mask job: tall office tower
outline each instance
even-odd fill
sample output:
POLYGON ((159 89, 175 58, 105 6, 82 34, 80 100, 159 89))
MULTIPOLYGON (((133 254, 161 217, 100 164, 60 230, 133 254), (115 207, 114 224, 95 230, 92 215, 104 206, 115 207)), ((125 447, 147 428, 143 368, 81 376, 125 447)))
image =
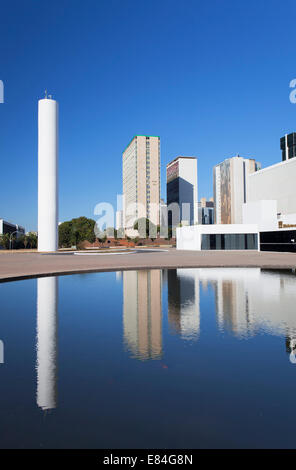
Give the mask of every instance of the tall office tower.
POLYGON ((45 277, 37 279, 37 364, 36 368, 37 372, 37 405, 44 410, 56 408, 57 404, 56 390, 57 386, 57 317, 58 295, 58 277, 45 277))
POLYGON ((38 101, 38 251, 56 251, 58 248, 58 104, 55 100, 46 98, 38 101))
POLYGON ((133 228, 133 223, 136 219, 146 217, 155 225, 159 225, 160 184, 160 137, 156 136, 140 136, 136 135, 131 141, 123 153, 123 181, 124 211, 123 220, 125 228, 133 228))
POLYGON ((198 195, 197 172, 197 157, 191 157, 179 156, 169 163, 166 168, 167 178, 167 195, 168 217, 168 225, 175 227, 181 222, 189 225, 198 224, 198 195), (169 206, 173 207, 174 204, 179 204, 179 217, 175 209, 171 210, 169 206))
POLYGON ((123 271, 123 319, 124 339, 126 347, 134 357, 141 360, 150 359, 159 359, 162 354, 162 302, 161 298, 162 284, 162 270, 155 270, 143 271, 123 271))
POLYGON ((280 140, 280 147, 282 151, 282 161, 296 157, 296 133, 290 133, 292 134, 287 134, 283 137, 280 140))
POLYGON ((213 172, 214 199, 215 219, 215 224, 242 224, 242 206, 247 201, 248 183, 248 175, 260 169, 261 165, 253 159, 245 158, 238 156, 227 159, 214 167, 213 172))
POLYGON ((210 200, 206 200, 206 198, 201 198, 201 199, 198 205, 198 223, 201 224, 206 224, 206 225, 210 224, 214 224, 214 205, 213 198, 210 198, 210 200))

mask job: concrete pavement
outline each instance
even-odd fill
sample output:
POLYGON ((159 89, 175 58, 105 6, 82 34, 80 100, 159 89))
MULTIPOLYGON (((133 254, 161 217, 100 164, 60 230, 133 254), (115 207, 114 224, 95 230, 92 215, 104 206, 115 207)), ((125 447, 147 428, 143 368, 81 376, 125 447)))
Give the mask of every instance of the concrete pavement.
POLYGON ((166 250, 157 250, 135 249, 131 253, 117 254, 113 253, 94 255, 80 256, 69 253, 43 254, 35 252, 0 252, 0 282, 40 276, 89 272, 128 270, 147 269, 209 267, 259 267, 267 269, 289 269, 296 268, 296 253, 283 253, 248 251, 185 251, 172 248, 166 250))

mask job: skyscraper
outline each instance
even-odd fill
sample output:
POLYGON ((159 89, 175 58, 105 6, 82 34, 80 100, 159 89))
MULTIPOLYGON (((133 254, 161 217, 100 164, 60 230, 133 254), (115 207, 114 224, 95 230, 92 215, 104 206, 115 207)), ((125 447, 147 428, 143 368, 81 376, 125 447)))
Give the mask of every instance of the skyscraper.
POLYGON ((167 174, 167 195, 168 217, 168 222, 169 226, 176 226, 181 222, 191 225, 198 223, 198 198, 197 175, 197 157, 191 157, 179 156, 169 163, 166 168, 167 174), (179 204, 179 214, 173 213, 169 206, 175 204, 179 204))
POLYGON ((296 134, 295 132, 293 133, 287 134, 283 137, 280 140, 280 147, 282 151, 282 161, 296 157, 296 134))
POLYGON ((242 205, 247 201, 248 181, 248 175, 260 169, 261 165, 253 159, 245 158, 238 156, 227 159, 214 167, 213 174, 215 221, 216 224, 242 224, 242 205))
POLYGON ((160 184, 160 137, 156 136, 140 136, 136 135, 130 142, 123 153, 123 185, 124 207, 123 222, 125 228, 133 228, 133 223, 136 219, 144 217, 150 219, 153 224, 159 225, 160 184))

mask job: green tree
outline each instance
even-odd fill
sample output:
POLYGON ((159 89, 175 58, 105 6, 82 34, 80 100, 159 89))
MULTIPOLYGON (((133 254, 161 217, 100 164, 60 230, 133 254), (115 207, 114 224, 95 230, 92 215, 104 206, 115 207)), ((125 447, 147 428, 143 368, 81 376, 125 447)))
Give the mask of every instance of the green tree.
POLYGON ((9 249, 10 241, 10 234, 7 233, 0 236, 0 245, 5 249, 9 249))
POLYGON ((24 248, 26 249, 29 243, 29 239, 27 235, 25 235, 24 238, 23 242, 24 244, 24 248))
POLYGON ((72 236, 71 232, 72 228, 72 224, 70 221, 66 221, 66 222, 61 223, 58 228, 59 236, 59 246, 62 247, 70 247, 71 245, 71 236, 72 236))
POLYGON ((25 235, 23 234, 21 235, 20 235, 13 240, 13 248, 16 249, 23 249, 25 246, 24 241, 25 239, 25 235))
POLYGON ((28 242, 28 246, 32 249, 36 249, 38 244, 38 237, 35 232, 30 232, 27 234, 28 242))
POLYGON ((64 222, 59 225, 59 247, 70 247, 74 245, 79 246, 77 245, 86 240, 92 243, 95 241, 95 232, 94 234, 95 221, 86 217, 82 216, 82 217, 71 219, 73 220, 64 222))
POLYGON ((168 227, 168 237, 165 239, 167 240, 171 239, 173 234, 172 231, 172 227, 168 227))

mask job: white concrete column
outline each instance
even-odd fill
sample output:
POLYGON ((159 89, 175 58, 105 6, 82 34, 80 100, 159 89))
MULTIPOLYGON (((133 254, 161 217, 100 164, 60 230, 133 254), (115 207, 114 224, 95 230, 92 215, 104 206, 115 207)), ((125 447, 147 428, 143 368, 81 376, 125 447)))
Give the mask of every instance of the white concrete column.
POLYGON ((38 101, 38 251, 52 252, 58 250, 58 103, 54 100, 45 98, 38 101))
POLYGON ((57 316, 58 294, 58 277, 45 277, 37 279, 37 368, 37 405, 44 410, 57 408, 56 390, 57 374, 57 316))

